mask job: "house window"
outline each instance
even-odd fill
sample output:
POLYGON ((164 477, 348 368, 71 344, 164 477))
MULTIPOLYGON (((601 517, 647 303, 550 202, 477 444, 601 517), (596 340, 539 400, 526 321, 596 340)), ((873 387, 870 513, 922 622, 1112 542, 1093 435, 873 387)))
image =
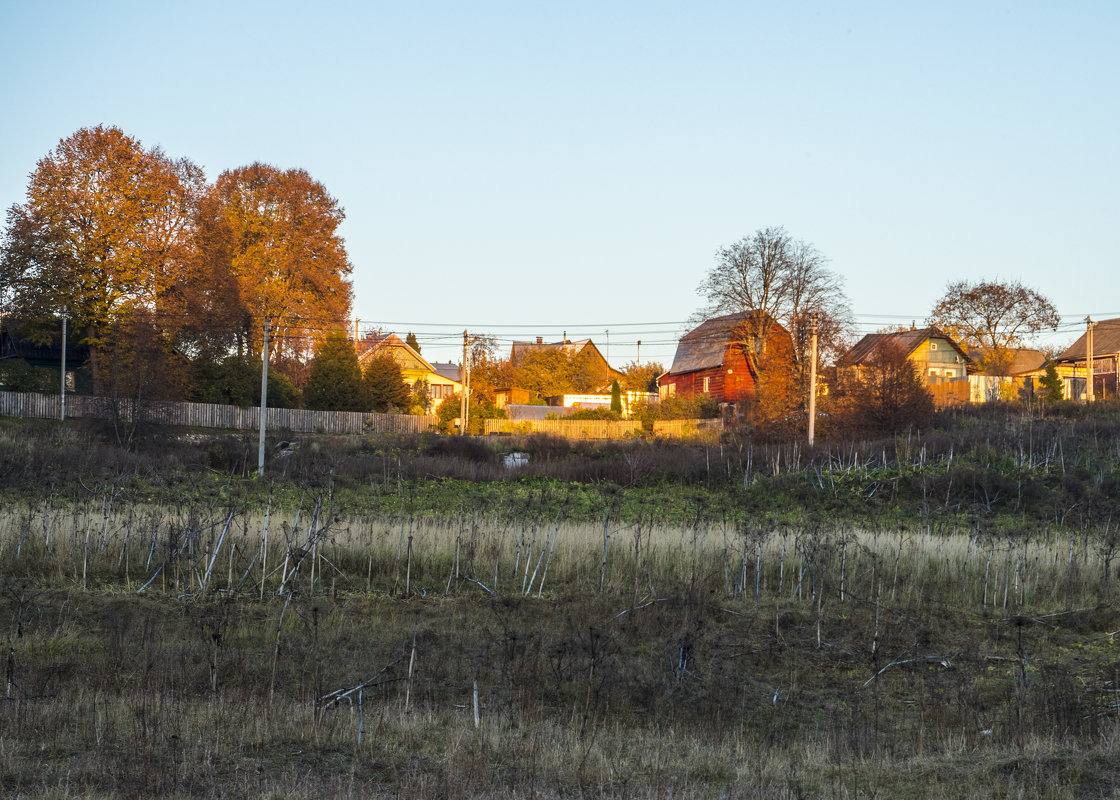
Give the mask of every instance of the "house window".
POLYGON ((702 393, 709 393, 710 389, 710 377, 704 376, 702 383, 702 393))
POLYGON ((931 341, 930 346, 931 351, 936 351, 937 349, 937 344, 936 342, 932 342, 931 341))
POLYGON ((930 370, 929 368, 929 375, 932 376, 938 376, 942 373, 939 369, 935 369, 931 368, 930 370))

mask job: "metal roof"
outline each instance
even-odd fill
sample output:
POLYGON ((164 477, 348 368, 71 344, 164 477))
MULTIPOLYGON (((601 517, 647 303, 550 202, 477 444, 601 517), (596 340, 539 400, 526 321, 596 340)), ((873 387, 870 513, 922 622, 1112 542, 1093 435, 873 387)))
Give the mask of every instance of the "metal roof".
POLYGON ((837 360, 837 367, 856 366, 870 362, 887 346, 897 347, 908 357, 927 340, 933 338, 943 338, 951 344, 967 363, 972 360, 951 338, 935 327, 929 327, 888 333, 867 334, 837 360))
POLYGON ((434 372, 444 378, 458 382, 460 381, 460 366, 454 363, 434 362, 430 362, 434 372))
MULTIPOLYGON (((1093 327, 1093 347, 1094 357, 1109 357, 1120 353, 1120 318, 1097 322, 1093 327)), ((1087 355, 1086 334, 1082 334, 1078 340, 1057 357, 1055 361, 1085 361, 1087 355)))
MULTIPOLYGON (((1010 358, 1007 363, 998 365, 993 369, 985 370, 985 374, 1008 376, 1016 376, 1044 369, 1047 362, 1047 356, 1040 350, 1027 348, 1010 348, 1006 352, 1010 358)), ((981 366, 988 351, 981 349, 973 351, 971 357, 975 365, 981 366)))
POLYGON ((744 311, 707 320, 681 338, 678 344, 672 365, 666 375, 679 374, 720 367, 723 363, 724 353, 734 337, 737 329, 741 329, 754 315, 754 311, 744 311))

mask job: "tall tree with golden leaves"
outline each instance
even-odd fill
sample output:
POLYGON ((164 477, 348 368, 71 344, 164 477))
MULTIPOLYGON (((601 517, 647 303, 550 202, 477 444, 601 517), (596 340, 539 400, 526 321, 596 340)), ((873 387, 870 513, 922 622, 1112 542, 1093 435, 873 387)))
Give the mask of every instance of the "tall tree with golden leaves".
POLYGON ((10 207, 0 253, 0 285, 12 310, 28 322, 24 330, 33 330, 35 322, 58 316, 66 308, 75 326, 93 347, 95 380, 98 373, 96 359, 104 348, 103 336, 108 327, 141 312, 161 325, 160 311, 183 275, 182 267, 191 249, 196 203, 204 182, 201 169, 185 159, 173 160, 156 148, 145 150, 138 141, 115 127, 98 126, 77 131, 39 161, 29 180, 26 203, 10 207))
MULTIPOLYGON (((270 332, 269 357, 306 359, 328 332, 344 326, 350 312, 352 291, 349 276, 353 270, 338 230, 345 214, 324 186, 302 169, 283 170, 257 163, 220 174, 212 190, 213 203, 205 205, 214 216, 202 226, 224 228, 224 235, 211 237, 220 244, 219 260, 224 258, 243 313, 248 351, 259 353, 266 323, 270 332)), ((213 269, 214 258, 204 259, 213 269)))

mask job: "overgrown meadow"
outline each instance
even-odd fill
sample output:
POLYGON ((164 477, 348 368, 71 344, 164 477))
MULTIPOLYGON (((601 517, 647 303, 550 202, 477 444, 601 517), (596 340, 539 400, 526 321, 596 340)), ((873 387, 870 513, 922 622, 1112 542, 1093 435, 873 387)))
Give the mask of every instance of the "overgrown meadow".
POLYGON ((271 443, 265 477, 255 478, 255 438, 155 429, 129 451, 95 428, 6 421, 0 431, 0 600, 5 686, 0 712, 0 785, 12 797, 712 797, 1110 797, 1120 790, 1120 672, 1116 509, 1120 494, 1120 413, 1103 407, 1034 413, 1001 409, 942 417, 934 430, 879 441, 759 445, 746 438, 710 445, 638 441, 596 445, 549 439, 333 439, 312 436, 271 443), (505 466, 513 451, 529 455, 524 467, 505 466))

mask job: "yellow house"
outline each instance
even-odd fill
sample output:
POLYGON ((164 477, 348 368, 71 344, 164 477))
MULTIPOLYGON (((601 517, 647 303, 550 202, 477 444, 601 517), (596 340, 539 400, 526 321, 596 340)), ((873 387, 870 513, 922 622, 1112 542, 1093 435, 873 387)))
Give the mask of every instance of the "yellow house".
POLYGON ((971 358, 952 339, 934 327, 928 327, 881 334, 868 334, 838 360, 837 365, 838 369, 860 369, 889 347, 896 348, 910 360, 928 385, 967 379, 966 370, 971 358))
POLYGON ((967 369, 971 359, 959 345, 936 327, 912 328, 908 330, 866 335, 853 347, 839 358, 836 365, 838 378, 842 380, 848 376, 859 376, 867 365, 891 351, 895 351, 905 356, 915 367, 918 374, 930 389, 938 406, 969 401, 969 388, 967 369))
POLYGON ((378 354, 389 353, 401 368, 403 380, 415 391, 421 385, 426 384, 428 400, 427 413, 432 414, 445 399, 460 393, 463 387, 459 379, 460 370, 458 365, 451 363, 428 362, 411 346, 394 334, 377 331, 359 339, 356 346, 359 363, 364 371, 369 361, 378 354))

